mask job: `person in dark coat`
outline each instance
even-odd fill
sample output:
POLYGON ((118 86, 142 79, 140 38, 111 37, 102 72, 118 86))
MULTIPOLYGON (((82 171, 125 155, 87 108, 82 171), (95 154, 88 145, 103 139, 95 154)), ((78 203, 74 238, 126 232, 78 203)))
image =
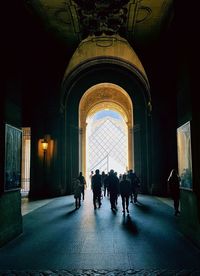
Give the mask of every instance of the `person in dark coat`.
POLYGON ((129 213, 129 208, 128 210, 129 204, 129 196, 130 196, 132 191, 131 186, 131 184, 129 180, 127 180, 127 175, 125 174, 123 174, 122 179, 119 183, 119 188, 121 196, 122 201, 123 213, 125 213, 125 204, 126 206, 127 213, 129 213))
POLYGON ((108 195, 106 196, 109 197, 108 183, 109 177, 108 179, 109 174, 110 173, 106 174, 106 177, 104 179, 104 196, 108 195))
POLYGON ((80 172, 78 178, 82 187, 81 192, 82 196, 82 200, 84 200, 85 194, 85 190, 86 182, 85 178, 82 173, 83 172, 80 172))
POLYGON ((107 174, 105 174, 104 170, 101 175, 102 182, 102 186, 104 191, 103 195, 104 193, 104 198, 106 195, 107 185, 105 180, 107 176, 107 174))
POLYGON ((131 168, 128 173, 128 179, 130 180, 132 189, 131 196, 131 203, 133 203, 133 199, 135 204, 137 201, 138 194, 140 186, 140 182, 139 178, 136 174, 131 168))
POLYGON ((107 178, 108 188, 109 193, 110 197, 110 201, 112 211, 117 210, 116 205, 117 198, 119 191, 119 180, 117 176, 115 175, 114 170, 110 170, 109 175, 107 178))
POLYGON ((81 196, 82 186, 79 179, 77 177, 75 180, 74 178, 73 185, 74 194, 75 202, 75 207, 76 209, 80 208, 81 204, 81 196))
POLYGON ((180 178, 176 170, 174 169, 171 170, 168 180, 169 191, 172 198, 174 202, 174 207, 175 215, 176 217, 179 213, 180 214, 179 208, 180 194, 180 178))
POLYGON ((91 181, 92 179, 92 185, 93 197, 93 201, 94 209, 96 209, 97 208, 96 203, 97 201, 100 209, 101 205, 101 193, 102 181, 101 176, 98 169, 95 172, 94 176, 93 174, 91 181))

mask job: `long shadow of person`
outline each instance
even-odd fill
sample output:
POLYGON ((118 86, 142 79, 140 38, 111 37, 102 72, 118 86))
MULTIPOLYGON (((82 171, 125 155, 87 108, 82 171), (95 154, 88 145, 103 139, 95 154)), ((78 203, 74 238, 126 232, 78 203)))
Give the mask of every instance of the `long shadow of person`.
POLYGON ((147 205, 142 204, 141 202, 137 201, 134 206, 139 208, 141 211, 145 212, 149 212, 151 208, 147 205))
POLYGON ((112 212, 115 216, 117 214, 117 210, 113 209, 112 208, 112 212))
POLYGON ((70 211, 64 214, 66 215, 63 216, 68 217, 72 215, 76 213, 75 212, 79 209, 74 209, 70 211))
POLYGON ((128 214, 127 216, 123 215, 122 221, 122 225, 125 229, 126 230, 131 233, 135 235, 138 234, 138 230, 136 225, 131 218, 132 217, 128 214))

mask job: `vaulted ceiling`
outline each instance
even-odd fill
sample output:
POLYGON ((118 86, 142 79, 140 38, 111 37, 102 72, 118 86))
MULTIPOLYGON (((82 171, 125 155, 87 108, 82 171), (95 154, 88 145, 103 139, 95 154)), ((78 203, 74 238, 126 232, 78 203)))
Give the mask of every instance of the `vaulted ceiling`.
MULTIPOLYGON (((163 84, 164 69, 166 73, 169 67, 171 72, 176 67, 171 65, 169 56, 174 51, 174 39, 170 39, 166 36, 175 28, 171 28, 174 18, 177 18, 177 6, 174 14, 174 5, 181 4, 183 0, 70 0, 13 0, 11 10, 9 4, 5 12, 10 15, 5 23, 5 52, 6 56, 5 63, 6 79, 20 78, 25 103, 29 101, 31 96, 31 104, 38 101, 38 95, 44 95, 40 101, 42 105, 46 104, 45 96, 48 97, 49 110, 55 110, 59 104, 59 98, 56 106, 56 98, 67 66, 72 56, 82 39, 85 39, 88 35, 117 34, 128 40, 143 64, 152 88, 158 80, 163 84), (166 53, 169 55, 162 55, 166 53)), ((179 28, 185 37, 184 29, 182 25, 179 28)), ((17 95, 16 90, 13 90, 13 98, 17 95)), ((183 20, 184 24, 187 26, 187 21, 183 20)), ((29 106, 25 104, 29 113, 29 106)))
POLYGON ((173 0, 64 0, 27 0, 26 3, 28 8, 35 11, 34 12, 42 21, 46 29, 58 36, 70 47, 77 47, 77 44, 85 37, 92 34, 98 35, 105 34, 113 34, 117 33, 127 39, 131 43, 140 47, 145 48, 156 41, 168 27, 173 16, 173 0))

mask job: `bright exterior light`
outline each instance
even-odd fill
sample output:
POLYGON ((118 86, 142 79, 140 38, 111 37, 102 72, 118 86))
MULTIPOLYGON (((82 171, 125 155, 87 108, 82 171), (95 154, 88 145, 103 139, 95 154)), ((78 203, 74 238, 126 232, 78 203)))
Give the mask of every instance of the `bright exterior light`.
POLYGON ((46 151, 48 147, 48 142, 45 138, 42 142, 42 147, 44 151, 46 151))

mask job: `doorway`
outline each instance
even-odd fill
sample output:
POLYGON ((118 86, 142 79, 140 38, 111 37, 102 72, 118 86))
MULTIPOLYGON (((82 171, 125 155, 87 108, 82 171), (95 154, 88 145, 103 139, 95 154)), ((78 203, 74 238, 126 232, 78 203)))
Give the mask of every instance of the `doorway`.
POLYGON ((30 189, 30 165, 31 147, 31 129, 28 127, 23 127, 22 130, 22 154, 21 173, 21 194, 23 197, 28 196, 30 189))
MULTIPOLYGON (((98 168, 102 172, 103 170, 106 174, 111 170, 109 169, 114 169, 118 174, 122 174, 127 171, 128 165, 128 134, 127 125, 122 115, 118 112, 107 108, 97 112, 93 115, 88 117, 86 121, 87 125, 86 132, 86 177, 88 181, 90 173, 98 168)), ((89 183, 89 181, 86 182, 89 183)))
POLYGON ((118 85, 111 83, 101 83, 91 87, 85 92, 80 101, 79 108, 79 171, 82 171, 86 177, 88 184, 90 181, 90 177, 91 171, 98 169, 107 173, 110 169, 114 169, 118 174, 123 173, 130 168, 134 168, 133 143, 133 107, 132 102, 127 92, 118 85))

